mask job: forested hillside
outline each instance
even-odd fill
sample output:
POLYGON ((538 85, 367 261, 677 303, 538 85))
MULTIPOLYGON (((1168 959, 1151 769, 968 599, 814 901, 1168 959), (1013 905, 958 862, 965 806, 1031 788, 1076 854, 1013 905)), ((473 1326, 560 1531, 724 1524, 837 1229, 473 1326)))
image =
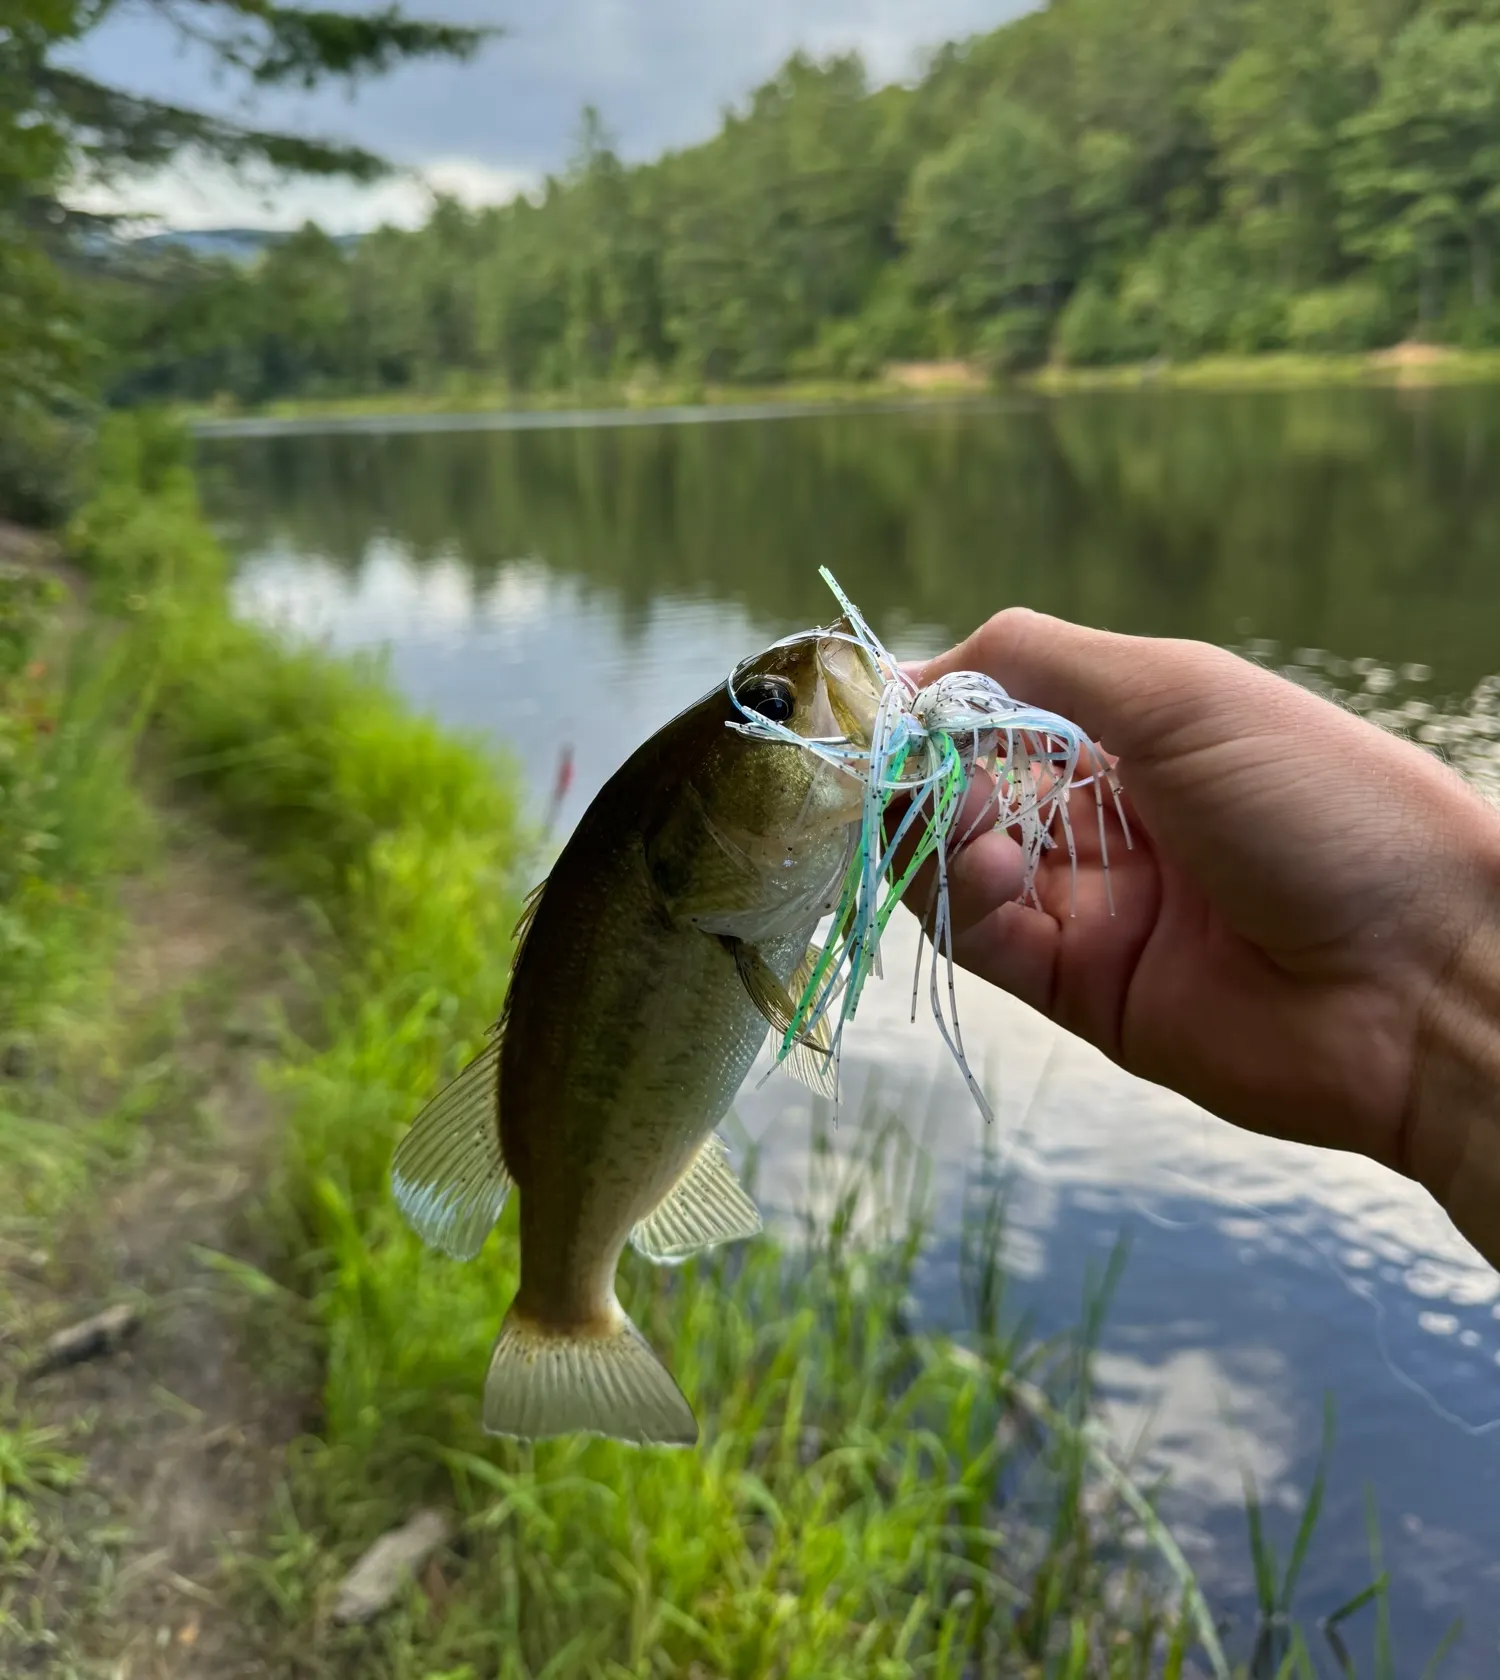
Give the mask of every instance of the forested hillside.
POLYGON ((572 162, 531 200, 473 213, 446 201, 419 232, 380 231, 348 249, 310 226, 246 270, 173 253, 109 296, 107 320, 128 364, 117 397, 261 400, 298 395, 441 389, 463 380, 525 393, 656 378, 724 382, 869 375, 891 360, 965 356, 1001 370, 1051 358, 1083 364, 1220 351, 1359 350, 1414 335, 1477 346, 1500 343, 1492 257, 1500 220, 1500 0, 1056 0, 1047 8, 938 54, 915 87, 871 90, 857 59, 794 60, 743 103, 709 142, 636 168, 621 164, 597 115, 585 112, 572 162))

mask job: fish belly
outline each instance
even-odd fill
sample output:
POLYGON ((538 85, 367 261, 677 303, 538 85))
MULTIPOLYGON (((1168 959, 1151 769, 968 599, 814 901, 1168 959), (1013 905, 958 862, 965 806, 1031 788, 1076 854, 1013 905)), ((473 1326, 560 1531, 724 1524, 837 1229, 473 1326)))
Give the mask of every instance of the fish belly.
MULTIPOLYGON (((659 913, 627 927, 617 910, 594 927, 595 962, 579 964, 571 983, 559 976, 553 997, 575 999, 563 1032, 538 1035, 551 1063, 513 1081, 507 1064, 500 1101, 508 1131, 524 1118, 524 1146, 513 1166, 521 1203, 522 1293, 527 1310, 552 1321, 587 1322, 609 1312, 616 1262, 634 1227, 654 1210, 686 1170, 732 1103, 768 1031, 722 941, 695 929, 663 925, 659 913), (525 1102, 525 1117, 517 1116, 512 1102, 525 1102)), ((804 953, 816 922, 758 947, 780 980, 787 980, 804 953)), ((518 1014, 507 1031, 506 1058, 523 1051, 526 1017, 518 1014)))

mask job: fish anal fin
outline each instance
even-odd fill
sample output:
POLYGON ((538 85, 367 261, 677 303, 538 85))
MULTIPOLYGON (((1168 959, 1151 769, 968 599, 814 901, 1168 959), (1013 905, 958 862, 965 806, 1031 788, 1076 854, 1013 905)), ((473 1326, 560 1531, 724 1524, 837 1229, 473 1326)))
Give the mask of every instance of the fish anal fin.
POLYGON ((692 1409, 664 1365, 625 1314, 613 1304, 609 1323, 581 1332, 548 1327, 511 1308, 494 1347, 485 1388, 483 1422, 488 1433, 532 1440, 577 1433, 595 1434, 637 1444, 692 1445, 699 1435, 692 1409))
POLYGON ((760 1214, 734 1175, 723 1140, 713 1133, 704 1142, 681 1177, 653 1211, 634 1227, 629 1241, 637 1251, 657 1263, 675 1263, 704 1248, 757 1235, 763 1228, 760 1214))
POLYGON ((498 1075, 501 1034, 493 1029, 485 1047, 420 1113, 394 1152, 391 1171, 394 1197, 408 1221, 425 1242, 461 1261, 475 1257, 503 1209, 511 1182, 501 1148, 498 1118, 498 1075))

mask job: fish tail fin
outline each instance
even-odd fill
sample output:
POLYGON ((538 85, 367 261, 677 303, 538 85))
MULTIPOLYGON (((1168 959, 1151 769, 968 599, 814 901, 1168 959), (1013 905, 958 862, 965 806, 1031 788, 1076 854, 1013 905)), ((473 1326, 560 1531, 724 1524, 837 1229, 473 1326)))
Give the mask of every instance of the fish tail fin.
POLYGON ((586 1330, 550 1328, 512 1307, 502 1325, 492 1356, 484 1396, 484 1427, 488 1433, 535 1439, 578 1432, 594 1433, 638 1444, 692 1445, 699 1435, 692 1410, 668 1371, 624 1312, 612 1302, 610 1319, 586 1330))

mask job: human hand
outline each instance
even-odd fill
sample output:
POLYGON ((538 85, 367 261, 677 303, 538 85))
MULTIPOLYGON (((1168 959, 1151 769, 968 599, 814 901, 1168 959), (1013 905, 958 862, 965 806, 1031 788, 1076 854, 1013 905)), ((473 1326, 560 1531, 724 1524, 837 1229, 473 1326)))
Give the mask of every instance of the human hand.
MULTIPOLYGON (((1071 795, 1078 874, 1061 848, 1045 854, 1035 883, 1040 909, 1013 902, 1021 886, 1020 849, 1002 830, 980 834, 949 863, 955 959, 1096 1045, 1130 1072, 1173 1089, 1234 1124, 1304 1143, 1359 1152, 1419 1180, 1437 1196, 1469 1239, 1500 1264, 1500 816, 1433 756, 1273 674, 1209 644, 1113 635, 1012 608, 915 673, 922 685, 956 669, 986 672, 1018 698, 1071 718, 1116 759, 1134 846, 1128 851, 1112 813, 1108 818, 1110 914, 1092 788, 1071 795)), ((907 892, 913 907, 926 906, 931 867, 907 892)))

